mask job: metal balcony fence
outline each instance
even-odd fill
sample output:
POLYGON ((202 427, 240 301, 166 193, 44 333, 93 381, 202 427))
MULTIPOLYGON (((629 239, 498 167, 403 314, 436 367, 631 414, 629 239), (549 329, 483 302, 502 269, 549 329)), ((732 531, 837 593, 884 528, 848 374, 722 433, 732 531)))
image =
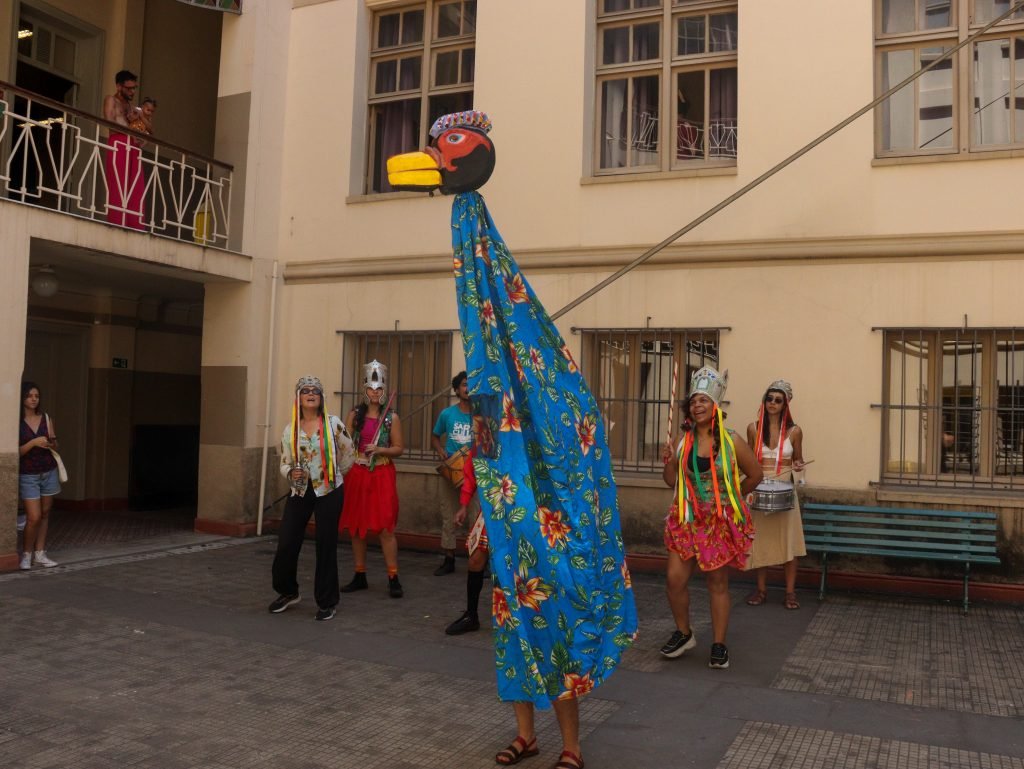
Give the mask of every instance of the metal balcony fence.
POLYGON ((104 222, 154 235, 221 248, 228 248, 233 166, 114 123, 15 86, 0 81, 0 195, 8 201, 51 209, 73 216, 104 222))

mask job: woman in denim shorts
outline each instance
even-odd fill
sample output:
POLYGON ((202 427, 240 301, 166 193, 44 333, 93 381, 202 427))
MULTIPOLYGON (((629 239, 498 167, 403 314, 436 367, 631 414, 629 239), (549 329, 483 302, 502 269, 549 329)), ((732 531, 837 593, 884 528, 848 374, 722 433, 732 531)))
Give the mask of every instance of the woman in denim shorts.
POLYGON ((50 433, 53 423, 42 410, 39 386, 32 382, 23 382, 21 391, 23 415, 19 425, 19 494, 24 505, 26 516, 23 552, 20 562, 20 569, 29 570, 33 564, 48 567, 58 565, 45 554, 45 542, 48 526, 48 518, 54 497, 61 491, 56 461, 51 452, 57 449, 57 438, 50 433))

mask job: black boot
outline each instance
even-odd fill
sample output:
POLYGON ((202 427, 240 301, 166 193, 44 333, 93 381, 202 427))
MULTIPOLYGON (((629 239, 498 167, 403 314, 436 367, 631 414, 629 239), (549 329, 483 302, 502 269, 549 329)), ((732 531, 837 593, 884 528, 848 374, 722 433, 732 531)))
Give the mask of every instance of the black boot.
POLYGON ((443 576, 455 572, 455 561, 454 556, 446 555, 442 563, 434 572, 434 576, 443 576))
POLYGON ((352 580, 347 584, 340 588, 340 593, 348 593, 369 589, 365 572, 355 572, 352 580))
POLYGON ((388 593, 391 598, 402 598, 404 594, 402 586, 397 575, 395 575, 388 578, 388 593))
POLYGON ((471 614, 467 611, 459 618, 446 627, 445 633, 448 635, 460 635, 469 632, 473 632, 480 629, 479 617, 471 614))

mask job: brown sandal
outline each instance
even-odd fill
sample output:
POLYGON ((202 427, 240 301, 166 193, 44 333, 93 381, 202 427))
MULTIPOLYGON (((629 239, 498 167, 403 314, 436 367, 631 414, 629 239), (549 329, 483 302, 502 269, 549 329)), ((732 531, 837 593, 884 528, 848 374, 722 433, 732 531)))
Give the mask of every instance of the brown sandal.
POLYGON ((584 762, 582 757, 568 750, 564 750, 560 755, 558 763, 554 767, 554 769, 584 769, 584 762))
POLYGON ((516 736, 514 740, 505 748, 495 755, 495 760, 496 764, 504 766, 510 766, 518 763, 522 760, 539 754, 535 737, 528 741, 524 740, 522 736, 516 736))
POLYGON ((800 609, 800 603, 799 603, 795 592, 787 592, 785 595, 783 604, 785 609, 790 610, 795 610, 800 609))
POLYGON ((767 598, 767 590, 755 590, 747 597, 746 601, 747 605, 754 606, 759 606, 765 603, 767 598))

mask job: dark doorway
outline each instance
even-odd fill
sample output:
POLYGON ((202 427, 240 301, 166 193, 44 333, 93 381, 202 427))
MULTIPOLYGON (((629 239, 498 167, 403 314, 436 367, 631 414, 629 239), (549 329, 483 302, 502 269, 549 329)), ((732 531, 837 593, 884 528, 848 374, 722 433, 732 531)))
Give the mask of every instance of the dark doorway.
POLYGON ((137 425, 134 429, 133 444, 131 454, 131 474, 129 504, 130 510, 143 511, 181 507, 193 507, 197 504, 199 448, 199 427, 191 425, 137 425))

